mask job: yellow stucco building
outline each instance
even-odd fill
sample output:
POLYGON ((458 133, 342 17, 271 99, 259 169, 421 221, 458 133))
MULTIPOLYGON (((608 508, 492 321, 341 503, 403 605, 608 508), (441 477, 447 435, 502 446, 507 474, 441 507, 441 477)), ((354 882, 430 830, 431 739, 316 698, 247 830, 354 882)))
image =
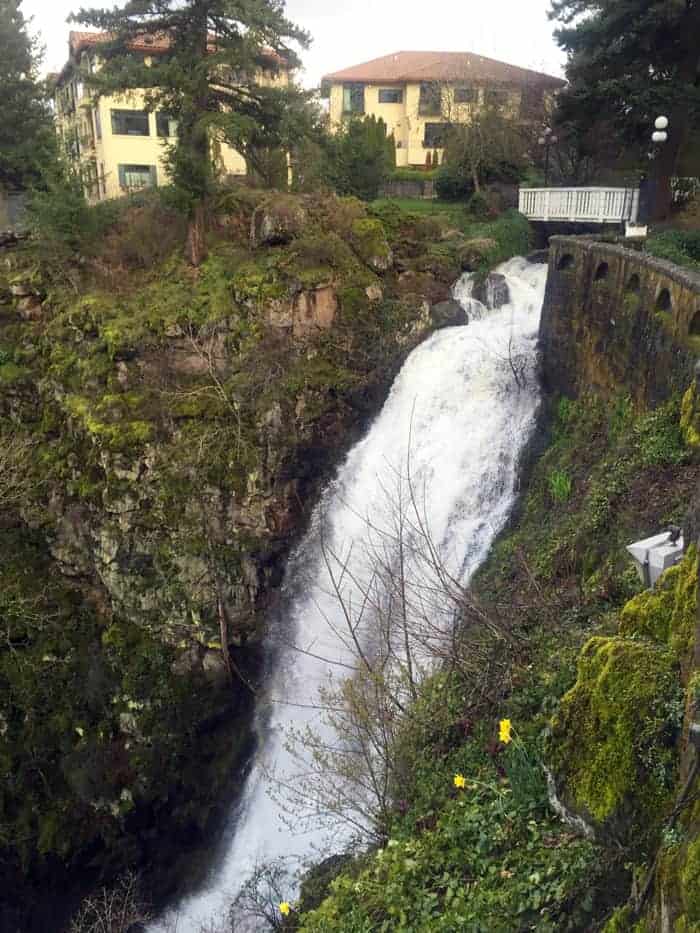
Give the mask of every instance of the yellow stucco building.
POLYGON ((438 151, 441 158, 444 134, 450 125, 468 123, 476 112, 485 107, 496 107, 516 119, 528 120, 544 111, 545 99, 564 86, 565 82, 554 77, 469 53, 402 51, 327 75, 323 79, 324 91, 330 99, 330 129, 335 132, 343 121, 357 116, 372 115, 382 118, 396 139, 396 166, 424 166, 428 152, 438 151))
MULTIPOLYGON (((69 38, 69 59, 59 76, 55 76, 54 100, 57 129, 68 157, 81 172, 88 200, 92 203, 146 187, 167 183, 168 175, 165 163, 166 145, 175 141, 178 125, 164 111, 146 112, 143 91, 132 91, 123 96, 104 96, 94 103, 84 78, 99 68, 99 49, 106 37, 101 33, 71 32, 69 38)), ((212 151, 222 176, 246 175, 246 164, 243 156, 227 145, 212 139, 212 151)), ((270 68, 261 70, 257 80, 269 86, 287 86, 291 75, 275 53, 270 52, 270 68)), ((143 54, 146 64, 168 47, 166 42, 145 37, 131 46, 133 54, 143 54)))

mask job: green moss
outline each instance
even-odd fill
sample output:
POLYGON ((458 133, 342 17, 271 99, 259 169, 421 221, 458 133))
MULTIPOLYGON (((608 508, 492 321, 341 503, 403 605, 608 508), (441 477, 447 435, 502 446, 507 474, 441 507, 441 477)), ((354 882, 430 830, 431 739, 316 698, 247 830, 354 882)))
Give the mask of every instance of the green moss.
POLYGON ((696 382, 694 381, 683 396, 680 423, 682 434, 687 445, 692 448, 696 448, 700 447, 700 406, 698 405, 697 388, 696 382))
POLYGON ((30 372, 26 368, 19 366, 15 363, 10 361, 0 365, 0 385, 8 386, 22 382, 29 378, 30 372))
POLYGON ((145 420, 128 418, 133 412, 133 401, 127 396, 105 396, 98 404, 86 397, 77 395, 70 395, 65 398, 64 403, 67 413, 98 443, 113 451, 124 451, 136 446, 141 446, 152 438, 153 426, 145 420))
POLYGON ((621 612, 620 632, 624 635, 642 635, 670 647, 679 661, 683 662, 689 657, 694 639, 697 607, 698 557, 695 546, 691 546, 681 564, 666 571, 653 590, 646 590, 629 601, 621 612))
POLYGON ((680 873, 681 893, 688 920, 693 923, 700 923, 700 835, 688 847, 686 858, 680 873))
POLYGON ((615 911, 603 928, 602 933, 647 933, 647 925, 643 920, 635 921, 631 907, 626 905, 615 911))
POLYGON ((363 261, 374 268, 380 269, 387 266, 391 255, 391 251, 383 225, 380 221, 372 218, 357 219, 352 226, 352 242, 358 254, 363 261))
POLYGON ((593 637, 580 654, 576 684, 563 698, 552 728, 551 757, 561 785, 577 807, 584 809, 599 823, 614 821, 619 827, 624 816, 626 836, 636 836, 636 844, 641 847, 658 826, 668 804, 675 760, 670 744, 679 723, 679 690, 673 656, 668 650, 659 646, 620 637, 593 637))

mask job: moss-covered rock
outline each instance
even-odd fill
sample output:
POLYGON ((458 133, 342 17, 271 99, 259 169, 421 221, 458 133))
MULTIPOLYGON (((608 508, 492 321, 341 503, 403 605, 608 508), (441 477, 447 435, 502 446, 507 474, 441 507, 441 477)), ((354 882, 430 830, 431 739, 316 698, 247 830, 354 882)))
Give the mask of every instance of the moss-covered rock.
POLYGON ((352 226, 352 242, 359 256, 375 271, 379 273, 385 273, 390 269, 393 263, 393 255, 382 223, 378 220, 370 218, 355 220, 352 226))
POLYGON ((561 700, 560 708, 553 722, 549 754, 559 786, 568 803, 615 836, 641 849, 651 841, 669 804, 676 763, 673 746, 679 724, 681 706, 677 671, 672 653, 665 647, 621 637, 593 637, 580 654, 576 684, 561 700))
POLYGON ((467 240, 462 243, 459 252, 460 262, 463 270, 468 271, 474 271, 480 268, 489 257, 496 252, 498 245, 494 239, 489 237, 479 237, 467 240))
POLYGON ((250 241, 253 248, 287 243, 300 234, 307 220, 307 214, 300 199, 279 194, 268 198, 255 208, 251 222, 250 241))
POLYGON ((692 448, 700 448, 700 400, 698 397, 698 391, 697 380, 693 382, 684 394, 681 409, 681 429, 686 443, 692 448))
POLYGON ((647 590, 630 600, 621 612, 620 633, 627 636, 643 636, 670 647, 681 664, 690 661, 692 646, 694 642, 697 609, 698 559, 696 546, 691 546, 681 564, 666 571, 653 590, 647 590))

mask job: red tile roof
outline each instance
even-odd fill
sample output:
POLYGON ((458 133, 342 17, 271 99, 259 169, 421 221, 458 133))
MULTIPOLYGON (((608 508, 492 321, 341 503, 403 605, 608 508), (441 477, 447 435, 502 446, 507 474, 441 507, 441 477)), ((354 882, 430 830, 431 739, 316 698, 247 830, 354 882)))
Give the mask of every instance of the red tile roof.
MULTIPOLYGON (((70 31, 69 36, 69 47, 72 54, 78 54, 88 48, 95 48, 109 41, 113 36, 108 32, 92 32, 70 31)), ((135 38, 130 44, 131 50, 149 52, 164 52, 170 47, 170 37, 164 34, 155 36, 147 35, 135 38)))
MULTIPOLYGON (((85 49, 98 47, 111 39, 110 33, 104 32, 98 32, 70 31, 69 36, 69 48, 72 55, 77 55, 85 49)), ((147 35, 135 38, 130 44, 130 48, 135 51, 157 53, 166 51, 170 46, 170 38, 167 34, 155 35, 157 36, 147 35)), ((263 54, 277 61, 281 66, 285 60, 272 49, 263 49, 263 54)), ((213 50, 215 46, 215 38, 210 36, 210 49, 213 50)))
POLYGON ((376 82, 399 83, 410 81, 465 81, 514 85, 533 84, 554 89, 565 86, 565 81, 549 75, 501 62, 471 53, 449 52, 402 51, 326 75, 323 80, 327 82, 376 82))

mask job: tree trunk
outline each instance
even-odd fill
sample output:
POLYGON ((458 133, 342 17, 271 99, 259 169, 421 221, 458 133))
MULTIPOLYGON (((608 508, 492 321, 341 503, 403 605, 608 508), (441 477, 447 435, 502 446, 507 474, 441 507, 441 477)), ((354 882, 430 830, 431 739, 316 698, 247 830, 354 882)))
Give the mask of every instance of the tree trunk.
POLYGON ((185 255, 188 263, 195 268, 199 267, 207 256, 206 237, 207 222, 205 205, 199 202, 193 208, 189 219, 185 251, 185 255))

